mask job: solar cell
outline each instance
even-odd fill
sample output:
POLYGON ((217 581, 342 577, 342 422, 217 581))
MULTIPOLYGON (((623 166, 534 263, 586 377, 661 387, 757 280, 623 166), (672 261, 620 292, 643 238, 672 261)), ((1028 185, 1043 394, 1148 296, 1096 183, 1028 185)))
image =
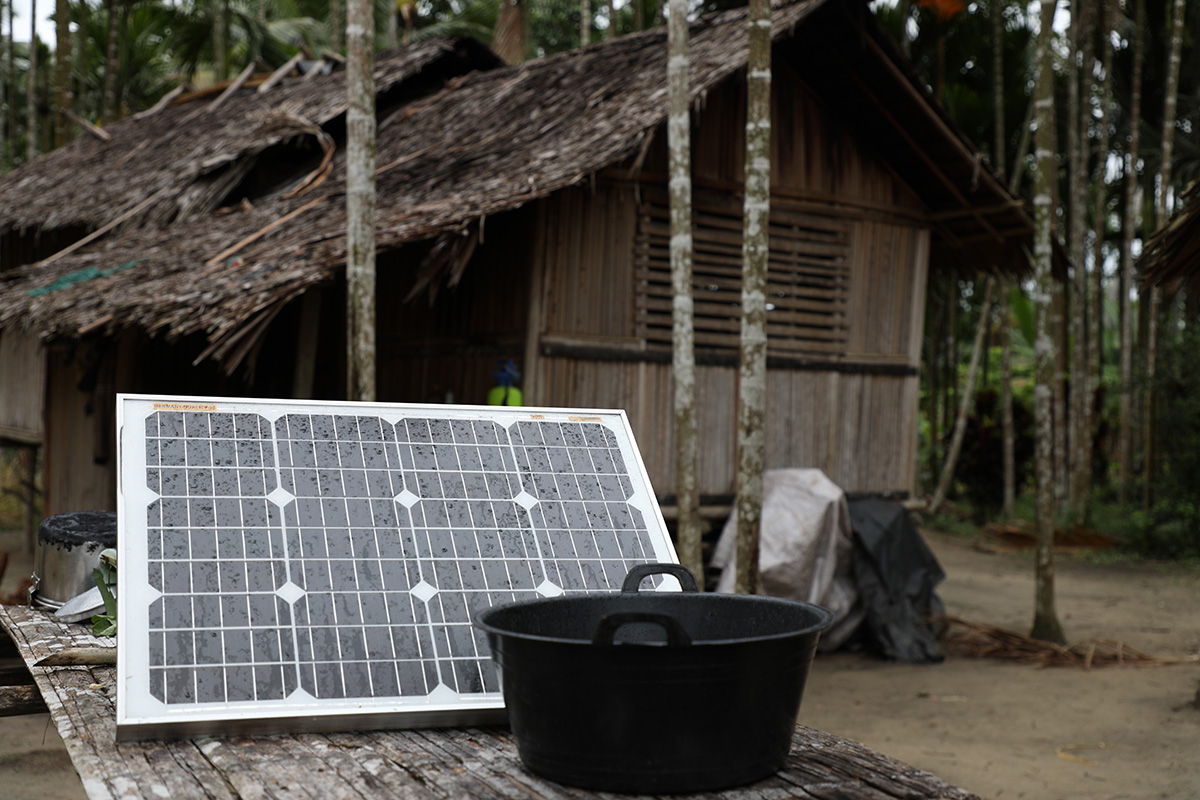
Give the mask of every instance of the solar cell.
POLYGON ((502 717, 503 702, 485 639, 470 623, 473 612, 496 603, 542 596, 617 590, 631 565, 677 560, 623 412, 307 402, 121 395, 117 401, 120 436, 118 737, 122 738, 234 731, 313 730, 489 722, 502 717))

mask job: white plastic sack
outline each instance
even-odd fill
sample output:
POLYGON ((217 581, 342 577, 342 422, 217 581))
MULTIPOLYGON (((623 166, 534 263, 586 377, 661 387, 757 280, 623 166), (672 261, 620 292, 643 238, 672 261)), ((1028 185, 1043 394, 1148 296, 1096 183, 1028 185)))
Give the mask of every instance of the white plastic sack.
MULTIPOLYGON (((819 650, 835 650, 850 636, 862 621, 863 615, 853 574, 853 543, 845 493, 819 469, 778 469, 765 471, 760 548, 760 594, 815 603, 830 610, 834 617, 831 627, 821 637, 819 650)), ((714 553, 712 565, 722 570, 717 592, 733 593, 736 572, 736 508, 725 524, 714 553)))

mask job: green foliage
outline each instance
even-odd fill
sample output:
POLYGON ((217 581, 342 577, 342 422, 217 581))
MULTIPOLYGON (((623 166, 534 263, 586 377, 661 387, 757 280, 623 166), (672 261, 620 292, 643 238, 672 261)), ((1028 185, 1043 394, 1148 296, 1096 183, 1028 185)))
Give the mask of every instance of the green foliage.
POLYGON ((955 121, 994 165, 995 121, 992 108, 993 78, 991 67, 993 48, 990 11, 990 2, 1002 2, 1005 21, 1003 44, 1004 54, 1004 145, 1008 155, 1006 163, 1012 165, 1012 156, 1021 137, 1021 124, 1030 99, 1027 94, 1034 41, 1022 4, 1005 0, 989 0, 985 3, 968 3, 964 11, 948 20, 939 18, 934 12, 911 3, 875 4, 875 17, 901 43, 907 38, 906 30, 917 34, 907 45, 910 57, 918 72, 934 91, 955 121))
POLYGON ((225 22, 228 60, 235 72, 254 59, 259 59, 269 66, 279 66, 289 59, 298 47, 305 46, 313 53, 328 46, 328 24, 311 17, 303 15, 293 3, 272 3, 272 14, 262 21, 258 16, 258 0, 226 0, 223 8, 215 2, 156 7, 149 23, 161 40, 161 51, 169 52, 175 67, 190 75, 198 71, 202 66, 211 67, 217 63, 217 54, 214 50, 213 30, 223 11, 225 22))
POLYGON ((1153 489, 1154 502, 1148 514, 1138 516, 1143 523, 1126 541, 1126 546, 1142 555, 1160 558, 1200 557, 1200 467, 1200 364, 1194 356, 1200 347, 1200 333, 1191 326, 1176 339, 1163 342, 1159 354, 1159 367, 1154 385, 1148 388, 1157 401, 1158 470, 1153 489))
POLYGON ((1032 301, 1019 287, 1015 286, 1010 289, 1009 305, 1012 316, 1016 323, 1015 330, 1019 332, 1023 340, 1022 344, 1028 349, 1031 358, 1035 340, 1035 309, 1032 301))
POLYGON ((961 538, 975 538, 979 527, 972 521, 969 510, 964 511, 956 507, 950 506, 950 510, 924 516, 921 521, 922 526, 961 538))
POLYGON ((413 41, 446 36, 470 36, 485 44, 490 45, 499 9, 499 0, 471 0, 461 6, 457 13, 444 13, 425 19, 422 26, 411 35, 413 41))
MULTIPOLYGON (((972 507, 974 521, 979 525, 999 517, 1003 506, 1004 475, 1003 468, 1003 432, 1001 403, 999 393, 990 387, 976 392, 974 413, 968 418, 962 451, 956 466, 955 477, 972 507)), ((1028 406, 1014 397, 1013 407, 1014 429, 1014 463, 1015 485, 1018 491, 1030 477, 1034 452, 1033 415, 1028 406)))
MULTIPOLYGON (((531 49, 538 57, 571 50, 580 46, 580 3, 575 0, 545 0, 530 6, 529 11, 529 33, 531 40, 531 49)), ((593 2, 592 9, 594 13, 603 3, 593 2)), ((597 33, 593 24, 593 39, 597 33)))
POLYGON ((93 579, 103 599, 105 610, 104 614, 97 614, 92 616, 93 628, 93 633, 98 636, 115 636, 117 624, 117 608, 115 599, 110 588, 116 585, 116 551, 110 548, 101 552, 99 566, 93 570, 93 579))

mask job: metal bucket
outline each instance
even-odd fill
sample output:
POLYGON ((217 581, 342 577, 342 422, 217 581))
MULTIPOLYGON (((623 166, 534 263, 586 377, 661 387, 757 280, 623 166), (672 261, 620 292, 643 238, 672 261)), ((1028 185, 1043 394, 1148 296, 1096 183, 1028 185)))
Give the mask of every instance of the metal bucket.
POLYGON ((54 515, 43 520, 39 526, 30 594, 31 605, 57 610, 66 602, 94 586, 93 571, 99 564, 99 555, 102 550, 115 546, 117 534, 117 518, 114 511, 81 511, 54 515))

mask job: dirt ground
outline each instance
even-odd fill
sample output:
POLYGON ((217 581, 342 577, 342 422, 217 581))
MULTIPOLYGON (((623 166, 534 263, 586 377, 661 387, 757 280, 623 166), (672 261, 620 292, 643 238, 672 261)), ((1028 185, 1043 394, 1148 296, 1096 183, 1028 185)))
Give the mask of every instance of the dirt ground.
MULTIPOLYGON (((1200 711, 1181 707, 1195 697, 1200 681, 1200 663, 1152 667, 1044 668, 982 660, 952 658, 936 666, 910 666, 887 663, 860 655, 842 653, 819 656, 810 677, 799 719, 804 724, 850 737, 979 794, 985 800, 1032 798, 1039 800, 1139 800, 1200 797, 1200 711)), ((1073 641, 1094 637, 1116 639, 1155 656, 1187 656, 1200 652, 1200 570, 1149 564, 1098 565, 1077 557, 1059 556, 1058 608, 1066 633, 1073 641)), ((951 615, 1026 632, 1032 617, 1033 561, 1030 555, 983 553, 969 541, 927 532, 926 537, 948 575, 938 591, 951 615)), ((86 797, 58 736, 46 715, 0 719, 0 769, 5 795, 30 800, 69 800, 86 797)), ((2 584, 7 593, 19 574, 28 574, 29 563, 15 557, 2 584)), ((0 533, 0 550, 20 551, 18 536, 0 533)))

